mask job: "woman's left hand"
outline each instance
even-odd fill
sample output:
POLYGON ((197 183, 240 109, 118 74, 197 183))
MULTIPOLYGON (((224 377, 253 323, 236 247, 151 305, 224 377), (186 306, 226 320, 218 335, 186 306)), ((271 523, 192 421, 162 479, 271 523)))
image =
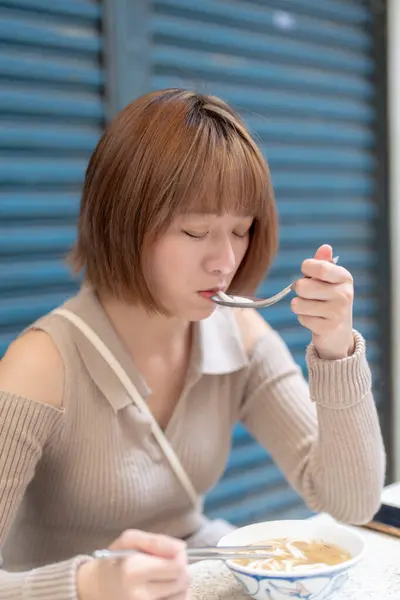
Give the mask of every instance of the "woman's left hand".
POLYGON ((353 316, 353 300, 354 294, 353 279, 350 273, 343 267, 332 263, 332 248, 328 245, 323 245, 317 251, 314 258, 305 260, 302 264, 302 272, 305 277, 298 280, 294 286, 297 296, 291 301, 291 308, 298 317, 299 322, 311 331, 313 343, 319 355, 323 359, 335 360, 344 358, 354 353, 353 316))

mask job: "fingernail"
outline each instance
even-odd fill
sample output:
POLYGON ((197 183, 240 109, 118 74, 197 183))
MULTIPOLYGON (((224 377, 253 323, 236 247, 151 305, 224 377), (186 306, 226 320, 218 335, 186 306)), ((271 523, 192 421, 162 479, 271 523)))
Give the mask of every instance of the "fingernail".
POLYGON ((335 256, 337 257, 332 258, 332 262, 335 264, 337 264, 339 260, 339 256, 335 256))

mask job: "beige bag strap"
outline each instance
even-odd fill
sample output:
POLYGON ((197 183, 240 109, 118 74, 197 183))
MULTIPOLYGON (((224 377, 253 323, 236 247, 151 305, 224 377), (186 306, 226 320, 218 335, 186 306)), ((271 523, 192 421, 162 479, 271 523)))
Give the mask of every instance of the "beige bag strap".
POLYGON ((175 474, 190 498, 194 506, 198 506, 199 497, 193 485, 185 471, 180 461, 152 414, 146 403, 141 396, 123 368, 109 349, 87 323, 74 313, 66 309, 56 309, 51 312, 67 319, 78 328, 93 345, 114 372, 139 410, 151 420, 151 430, 175 474))

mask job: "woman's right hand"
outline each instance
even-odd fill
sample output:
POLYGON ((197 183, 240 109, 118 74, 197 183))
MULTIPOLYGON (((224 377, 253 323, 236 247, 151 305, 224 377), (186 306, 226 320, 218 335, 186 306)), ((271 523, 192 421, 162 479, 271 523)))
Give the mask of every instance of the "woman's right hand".
POLYGON ((144 600, 185 600, 189 598, 189 576, 187 559, 184 542, 162 535, 148 533, 136 530, 126 530, 109 548, 113 550, 137 550, 138 553, 123 559, 102 559, 89 561, 79 567, 77 575, 77 588, 79 600, 144 600))

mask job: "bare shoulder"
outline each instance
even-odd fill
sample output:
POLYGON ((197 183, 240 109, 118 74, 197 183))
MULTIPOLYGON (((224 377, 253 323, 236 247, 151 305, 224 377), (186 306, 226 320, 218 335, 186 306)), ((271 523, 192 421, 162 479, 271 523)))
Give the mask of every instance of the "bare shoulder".
POLYGON ((43 331, 31 329, 11 343, 5 355, 0 361, 0 389, 27 398, 53 406, 61 409, 63 398, 64 376, 64 364, 61 356, 56 346, 49 335, 43 331))
POLYGON ((245 308, 235 308, 233 310, 236 321, 237 322, 242 339, 243 345, 248 356, 251 356, 253 350, 259 339, 272 330, 268 323, 265 320, 255 309, 245 308))

